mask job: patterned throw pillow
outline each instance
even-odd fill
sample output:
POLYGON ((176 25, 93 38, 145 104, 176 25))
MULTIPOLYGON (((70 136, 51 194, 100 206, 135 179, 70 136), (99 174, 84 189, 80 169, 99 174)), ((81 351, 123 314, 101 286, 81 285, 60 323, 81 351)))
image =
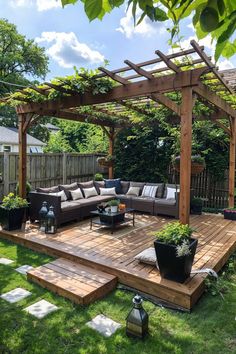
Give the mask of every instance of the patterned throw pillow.
POLYGON ((127 193, 125 194, 128 195, 139 196, 140 188, 141 187, 130 187, 127 193))
POLYGON ((116 192, 115 187, 111 188, 100 188, 100 195, 112 195, 116 196, 116 192))
POLYGON ((84 194, 86 199, 94 196, 97 196, 98 194, 95 187, 90 187, 92 188, 84 188, 83 191, 84 194))
POLYGON ((158 186, 146 185, 143 187, 142 196, 143 197, 150 197, 154 198, 156 197, 156 193, 157 193, 158 186))
POLYGON ((83 199, 84 197, 80 188, 79 188, 75 190, 71 190, 70 193, 73 201, 74 200, 83 199))
POLYGON ((48 194, 53 195, 61 197, 61 202, 63 202, 67 200, 67 197, 64 191, 59 191, 61 192, 51 193, 48 194))

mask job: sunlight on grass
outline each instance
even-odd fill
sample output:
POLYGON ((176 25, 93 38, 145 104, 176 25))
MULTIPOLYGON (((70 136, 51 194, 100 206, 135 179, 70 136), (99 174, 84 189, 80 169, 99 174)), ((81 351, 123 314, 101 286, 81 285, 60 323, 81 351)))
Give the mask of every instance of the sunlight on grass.
POLYGON ((0 353, 68 353, 91 354, 111 354, 119 353, 123 354, 182 353, 210 353, 235 353, 235 320, 236 312, 235 305, 236 301, 235 276, 231 276, 227 282, 228 291, 225 295, 224 301, 220 296, 213 296, 206 294, 195 307, 191 314, 177 312, 158 307, 147 301, 143 303, 150 316, 150 335, 143 341, 128 338, 125 334, 125 319, 131 307, 133 293, 118 290, 114 291, 102 300, 94 303, 87 307, 78 306, 34 284, 27 281, 25 276, 18 273, 14 270, 17 266, 28 264, 36 266, 46 263, 53 258, 29 250, 5 241, 0 241, 0 256, 9 258, 16 261, 9 265, 0 265, 0 293, 6 292, 17 287, 21 287, 32 292, 31 296, 15 304, 10 304, 0 298, 0 339, 0 353), (105 338, 93 330, 87 327, 86 323, 98 314, 103 314, 122 324, 122 328, 109 338, 105 338), (58 306, 59 310, 49 315, 42 320, 38 320, 24 312, 24 308, 40 300, 44 299, 58 306))

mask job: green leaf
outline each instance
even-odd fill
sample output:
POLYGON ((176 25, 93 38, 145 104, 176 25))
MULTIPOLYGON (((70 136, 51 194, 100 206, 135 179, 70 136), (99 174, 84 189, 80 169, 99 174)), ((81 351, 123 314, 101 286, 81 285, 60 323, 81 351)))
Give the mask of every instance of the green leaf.
POLYGON ((221 16, 223 15, 225 11, 225 7, 224 0, 217 0, 217 4, 218 10, 221 16))
POLYGON ((168 20, 168 17, 166 13, 161 9, 157 7, 155 9, 155 15, 154 13, 155 21, 164 21, 168 20))
POLYGON ((61 3, 63 7, 64 7, 69 4, 74 4, 79 0, 61 0, 61 3))
POLYGON ((137 24, 138 25, 141 23, 146 15, 146 14, 147 13, 143 12, 138 21, 137 24))
POLYGON ((109 0, 109 1, 111 8, 117 7, 121 6, 124 2, 124 0, 109 0))
POLYGON ((98 17, 101 12, 102 12, 103 8, 103 1, 101 0, 86 0, 85 3, 84 7, 86 14, 88 17, 90 21, 91 21, 98 17))

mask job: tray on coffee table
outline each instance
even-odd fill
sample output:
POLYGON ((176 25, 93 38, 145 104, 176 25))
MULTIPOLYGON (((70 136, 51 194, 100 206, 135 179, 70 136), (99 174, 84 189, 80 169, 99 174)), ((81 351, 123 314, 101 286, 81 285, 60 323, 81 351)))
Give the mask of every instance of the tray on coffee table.
POLYGON ((99 212, 98 210, 90 212, 90 228, 91 230, 93 225, 100 226, 105 226, 111 228, 111 233, 113 233, 114 229, 118 226, 124 224, 133 222, 132 223, 134 227, 135 225, 135 218, 134 209, 128 208, 124 209, 114 213, 110 212, 99 212), (125 214, 128 213, 132 213, 132 217, 127 217, 125 214))

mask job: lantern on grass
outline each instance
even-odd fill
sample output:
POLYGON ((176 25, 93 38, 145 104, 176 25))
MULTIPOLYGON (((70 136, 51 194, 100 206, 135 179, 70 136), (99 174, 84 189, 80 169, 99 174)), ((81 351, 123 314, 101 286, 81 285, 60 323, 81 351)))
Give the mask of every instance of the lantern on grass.
POLYGON ((57 223, 56 218, 54 212, 54 207, 52 206, 50 206, 49 210, 46 216, 46 226, 45 233, 50 234, 55 234, 57 230, 57 223))
POLYGON ((144 338, 145 336, 148 332, 148 316, 147 312, 143 309, 142 304, 143 300, 142 300, 141 296, 137 295, 133 298, 133 308, 130 312, 126 320, 126 334, 133 337, 144 338))
POLYGON ((39 217, 40 227, 40 231, 45 232, 46 228, 46 216, 48 212, 47 203, 45 200, 42 204, 42 206, 39 212, 39 217))

